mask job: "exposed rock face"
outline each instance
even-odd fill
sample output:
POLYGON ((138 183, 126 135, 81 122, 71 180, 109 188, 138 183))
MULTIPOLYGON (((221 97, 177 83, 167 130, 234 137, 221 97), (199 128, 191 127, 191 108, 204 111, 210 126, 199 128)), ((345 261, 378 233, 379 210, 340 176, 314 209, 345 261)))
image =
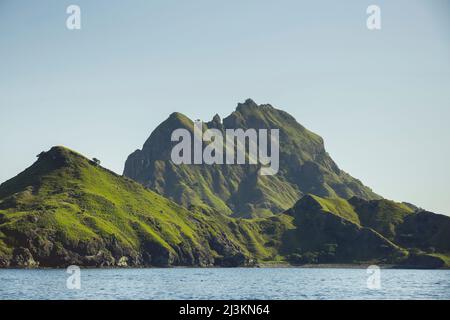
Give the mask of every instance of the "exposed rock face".
POLYGON ((239 105, 233 113, 221 121, 218 115, 204 125, 204 130, 214 128, 223 131, 229 129, 280 129, 280 171, 274 176, 262 176, 257 173, 259 165, 175 165, 170 159, 171 150, 176 143, 171 143, 171 134, 175 129, 182 128, 193 131, 193 121, 179 113, 174 113, 153 131, 141 150, 137 150, 129 156, 125 164, 124 175, 135 180, 184 206, 195 205, 207 205, 223 213, 246 217, 257 216, 268 216, 282 212, 290 207, 305 194, 309 193, 324 197, 342 197, 346 199, 355 196, 365 199, 377 199, 381 198, 359 181, 338 168, 325 150, 322 138, 306 129, 287 113, 268 105, 258 105, 250 99, 239 105))
POLYGON ((19 248, 14 249, 13 256, 11 263, 11 265, 20 267, 31 268, 36 267, 39 265, 37 264, 29 250, 26 248, 19 247, 19 248))

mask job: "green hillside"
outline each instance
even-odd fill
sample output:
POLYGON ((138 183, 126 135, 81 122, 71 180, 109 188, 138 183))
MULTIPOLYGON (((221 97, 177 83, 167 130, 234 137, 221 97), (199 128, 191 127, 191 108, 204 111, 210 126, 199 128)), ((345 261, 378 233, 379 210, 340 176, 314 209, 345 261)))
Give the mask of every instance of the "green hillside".
POLYGON ((225 265, 241 264, 252 259, 264 259, 274 255, 274 250, 263 245, 272 237, 261 232, 261 227, 275 223, 270 221, 261 223, 235 220, 207 208, 193 208, 189 211, 134 182, 105 169, 71 150, 61 147, 56 147, 47 152, 41 154, 37 162, 22 173, 0 186, 0 262, 25 265, 60 266, 75 262, 84 265, 196 265, 205 266, 219 263, 225 265))
POLYGON ((386 200, 365 200, 355 197, 348 201, 338 197, 321 197, 309 194, 303 196, 287 211, 264 218, 245 219, 232 217, 205 205, 190 206, 185 208, 131 180, 113 173, 75 152, 63 147, 55 147, 46 152, 42 152, 34 164, 17 176, 0 185, 0 267, 63 267, 70 265, 101 267, 152 266, 253 266, 263 263, 290 263, 296 265, 313 263, 362 263, 393 264, 399 266, 433 268, 450 267, 450 217, 424 211, 413 211, 412 207, 386 200))
POLYGON ((353 196, 369 200, 382 198, 338 167, 325 150, 323 140, 320 136, 306 129, 290 115, 269 105, 259 105, 249 99, 243 103, 240 103, 232 114, 222 120, 217 114, 210 122, 204 123, 204 129, 217 129, 224 133, 226 129, 280 129, 280 170, 276 175, 262 176, 258 174, 259 165, 173 165, 170 156, 172 148, 171 135, 174 130, 182 128, 192 131, 193 121, 179 113, 173 113, 153 131, 141 150, 137 150, 128 157, 123 174, 184 206, 195 205, 207 205, 223 213, 239 217, 266 217, 285 211, 294 205, 303 195, 312 194, 322 197, 330 197, 348 199, 353 196))

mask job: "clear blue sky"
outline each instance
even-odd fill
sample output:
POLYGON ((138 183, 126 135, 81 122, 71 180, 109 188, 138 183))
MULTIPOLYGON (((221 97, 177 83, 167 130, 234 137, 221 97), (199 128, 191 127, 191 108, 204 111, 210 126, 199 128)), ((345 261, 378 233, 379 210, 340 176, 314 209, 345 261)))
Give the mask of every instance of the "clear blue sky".
POLYGON ((35 161, 35 155, 55 145, 65 145, 90 157, 98 157, 105 166, 121 174, 127 155, 141 146, 154 128, 175 110, 194 118, 209 120, 216 113, 225 116, 232 112, 238 102, 250 97, 258 103, 270 103, 289 112, 301 123, 324 138, 327 149, 338 165, 385 197, 400 201, 408 201, 430 210, 450 215, 450 2, 445 0, 349 1, 265 1, 261 0, 121 1, 103 0, 75 1, 36 1, 0 0, 0 183, 11 178, 35 161), (77 3, 82 9, 82 31, 70 31, 65 28, 66 6, 77 3), (379 4, 382 15, 382 31, 369 31, 366 27, 366 9, 369 4, 379 4))

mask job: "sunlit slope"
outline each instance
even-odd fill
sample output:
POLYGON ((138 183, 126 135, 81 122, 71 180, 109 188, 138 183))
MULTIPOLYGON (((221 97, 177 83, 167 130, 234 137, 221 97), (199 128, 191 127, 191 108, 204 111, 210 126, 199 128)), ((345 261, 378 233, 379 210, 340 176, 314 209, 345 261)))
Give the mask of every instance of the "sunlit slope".
POLYGON ((124 175, 133 179, 184 206, 195 205, 207 205, 224 213, 240 217, 265 217, 282 212, 290 208, 305 194, 312 194, 322 197, 340 197, 346 199, 355 196, 365 199, 381 199, 372 190, 339 168, 326 151, 321 137, 302 126, 289 114, 270 105, 259 105, 249 99, 243 103, 239 103, 235 111, 222 120, 217 114, 211 121, 204 123, 204 129, 217 129, 225 136, 226 129, 279 129, 279 139, 280 151, 279 156, 280 170, 276 175, 264 176, 258 174, 259 165, 174 165, 171 160, 171 151, 176 142, 171 142, 171 135, 174 130, 182 128, 193 132, 193 121, 181 113, 173 113, 151 133, 141 150, 137 150, 130 155, 125 163, 124 175))
POLYGON ((22 173, 0 186, 0 252, 5 264, 7 259, 15 264, 38 263, 42 266, 58 266, 74 263, 98 265, 211 265, 215 264, 228 265, 242 264, 251 257, 262 259, 274 254, 270 248, 266 248, 261 244, 269 240, 260 229, 260 223, 240 222, 206 208, 194 208, 190 211, 128 179, 117 175, 99 166, 71 150, 56 146, 46 153, 42 153, 36 163, 22 173))
POLYGON ((348 201, 340 198, 323 198, 313 195, 306 195, 296 203, 294 207, 286 212, 294 218, 294 229, 284 234, 283 244, 284 252, 291 252, 290 258, 292 262, 301 263, 328 263, 340 261, 347 261, 352 263, 371 260, 389 264, 396 264, 404 266, 435 268, 445 266, 450 267, 449 261, 450 253, 450 218, 446 216, 424 211, 415 210, 404 204, 383 199, 370 201, 357 198, 353 198, 348 201))
POLYGON ((34 164, 17 176, 0 185, 0 267, 62 267, 73 264, 84 266, 251 266, 263 263, 379 263, 438 268, 449 264, 449 217, 415 210, 407 206, 386 200, 363 200, 355 197, 349 201, 336 197, 321 197, 309 194, 304 195, 290 210, 264 218, 243 219, 231 217, 203 204, 185 208, 131 180, 118 175, 75 152, 63 147, 54 147, 50 151, 41 153, 34 164))

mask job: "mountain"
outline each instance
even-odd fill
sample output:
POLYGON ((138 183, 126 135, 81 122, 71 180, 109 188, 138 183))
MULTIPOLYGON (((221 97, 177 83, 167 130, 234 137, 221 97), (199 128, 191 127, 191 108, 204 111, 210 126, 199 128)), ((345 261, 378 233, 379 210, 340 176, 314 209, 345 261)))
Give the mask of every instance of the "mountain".
POLYGON ((397 203, 387 200, 368 201, 354 197, 347 202, 352 205, 362 224, 378 232, 388 239, 405 248, 411 249, 416 248, 431 253, 436 252, 450 252, 450 217, 419 209, 415 209, 403 203, 397 203))
POLYGON ((295 245, 287 251, 295 253, 288 256, 301 263, 327 263, 341 261, 367 261, 374 258, 381 263, 398 263, 405 266, 426 267, 436 268, 450 266, 450 217, 421 210, 413 210, 410 206, 385 199, 375 200, 366 200, 354 197, 347 201, 341 198, 323 198, 312 195, 306 195, 285 213, 294 217, 295 232, 284 234, 284 245, 295 245))
POLYGON ((312 194, 322 197, 340 197, 346 199, 356 196, 366 200, 382 199, 359 181, 340 169, 325 150, 322 138, 303 127, 290 115, 269 105, 257 105, 253 100, 249 99, 239 104, 234 112, 222 121, 218 115, 204 125, 204 129, 218 129, 225 135, 225 129, 279 129, 279 154, 280 170, 276 175, 266 176, 257 174, 260 166, 251 164, 243 165, 183 165, 175 165, 171 160, 171 151, 176 142, 171 142, 171 135, 174 130, 181 128, 193 131, 193 121, 181 113, 173 113, 153 131, 141 150, 136 150, 127 159, 123 174, 132 179, 186 207, 190 205, 206 205, 226 214, 241 217, 265 217, 285 211, 294 205, 303 195, 312 194))
POLYGON ((134 181, 111 172, 78 153, 63 147, 53 147, 49 151, 40 153, 36 162, 17 176, 0 185, 0 267, 62 267, 73 265, 99 267, 158 266, 252 266, 267 263, 379 263, 432 268, 450 267, 449 249, 450 218, 425 211, 415 211, 409 206, 386 200, 366 200, 354 197, 349 200, 335 197, 321 197, 310 194, 303 195, 289 210, 269 217, 248 219, 235 218, 207 206, 191 206, 185 208, 134 181))
POLYGON ((265 258, 273 252, 264 248, 261 244, 271 239, 261 234, 259 222, 252 223, 236 221, 224 215, 200 208, 188 210, 130 180, 101 167, 77 153, 62 147, 54 147, 50 151, 41 153, 38 160, 29 168, 14 178, 0 185, 0 266, 31 266, 59 267, 73 264, 87 266, 141 266, 196 265, 203 266, 244 264, 248 257, 265 258))

